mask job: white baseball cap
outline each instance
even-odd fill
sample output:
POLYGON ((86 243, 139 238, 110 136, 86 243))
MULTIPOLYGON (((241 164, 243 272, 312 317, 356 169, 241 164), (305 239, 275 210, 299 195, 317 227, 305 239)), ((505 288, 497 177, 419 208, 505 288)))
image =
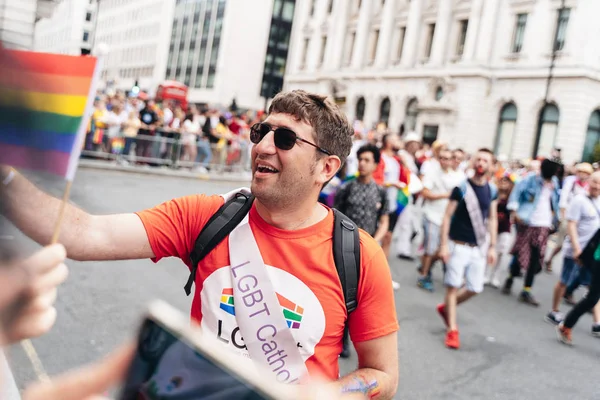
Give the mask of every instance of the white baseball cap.
POLYGON ((416 142, 420 143, 421 141, 421 139, 419 135, 414 132, 409 132, 403 139, 403 140, 405 143, 416 142))

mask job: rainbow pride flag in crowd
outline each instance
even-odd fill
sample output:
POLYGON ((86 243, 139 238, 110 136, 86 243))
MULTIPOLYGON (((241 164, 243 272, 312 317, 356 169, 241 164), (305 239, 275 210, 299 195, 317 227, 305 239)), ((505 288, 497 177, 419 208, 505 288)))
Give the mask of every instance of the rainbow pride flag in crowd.
POLYGON ((26 169, 46 171, 73 180, 84 137, 98 78, 98 65, 97 58, 11 50, 0 48, 0 163, 26 169))

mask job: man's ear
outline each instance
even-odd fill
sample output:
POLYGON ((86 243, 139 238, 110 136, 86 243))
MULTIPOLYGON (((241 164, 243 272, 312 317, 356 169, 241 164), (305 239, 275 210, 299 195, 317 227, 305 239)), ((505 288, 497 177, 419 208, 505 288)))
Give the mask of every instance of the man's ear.
POLYGON ((341 167, 341 161, 338 156, 330 156, 324 157, 321 161, 322 167, 321 165, 321 170, 319 176, 318 183, 322 185, 331 180, 337 173, 341 167))

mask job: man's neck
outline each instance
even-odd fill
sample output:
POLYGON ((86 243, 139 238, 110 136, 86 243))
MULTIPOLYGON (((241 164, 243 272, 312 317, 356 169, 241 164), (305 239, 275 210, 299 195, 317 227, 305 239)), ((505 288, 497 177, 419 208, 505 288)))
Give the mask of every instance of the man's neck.
POLYGON ((384 149, 383 152, 384 154, 389 156, 393 156, 395 155, 395 151, 391 148, 387 148, 389 149, 384 149))
POLYGON ((257 212, 264 221, 273 227, 284 230, 297 230, 311 226, 324 219, 328 213, 327 209, 315 201, 305 201, 306 206, 300 206, 292 210, 288 209, 269 209, 257 199, 255 202, 257 212))
POLYGON ((358 181, 365 184, 370 183, 372 180, 372 175, 360 175, 357 177, 357 181, 358 181))
POLYGON ((471 180, 472 180, 472 182, 479 186, 482 186, 486 184, 487 182, 487 178, 485 174, 481 175, 475 174, 471 180))

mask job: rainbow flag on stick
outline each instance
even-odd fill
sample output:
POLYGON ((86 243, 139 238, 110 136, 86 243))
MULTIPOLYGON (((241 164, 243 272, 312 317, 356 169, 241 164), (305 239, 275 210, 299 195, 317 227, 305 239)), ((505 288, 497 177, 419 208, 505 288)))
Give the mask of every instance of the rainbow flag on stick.
POLYGON ((99 75, 100 66, 97 58, 0 49, 0 163, 26 169, 41 170, 65 177, 69 181, 73 180, 84 139, 99 75))

